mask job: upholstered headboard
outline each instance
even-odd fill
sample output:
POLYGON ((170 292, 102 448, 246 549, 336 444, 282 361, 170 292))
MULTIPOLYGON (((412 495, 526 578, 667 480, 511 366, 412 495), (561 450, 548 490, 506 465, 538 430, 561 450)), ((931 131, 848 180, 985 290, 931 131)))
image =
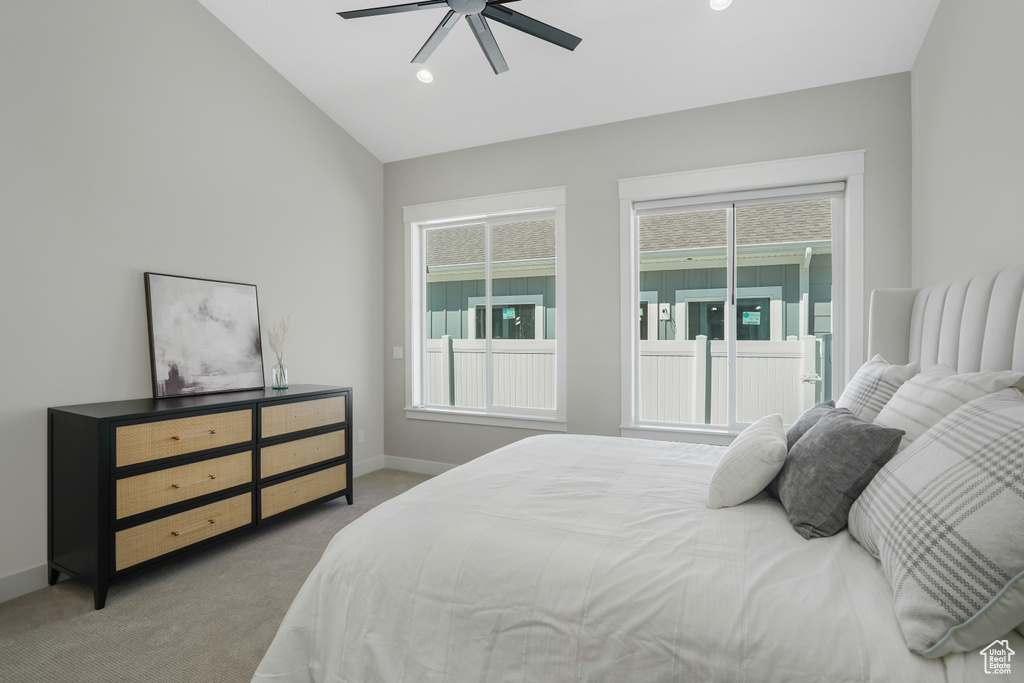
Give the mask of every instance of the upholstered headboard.
POLYGON ((941 363, 961 372, 1013 369, 1024 372, 1024 264, 992 273, 918 289, 885 289, 872 291, 868 338, 868 358, 880 353, 890 363, 898 364, 919 361, 923 369, 941 363))

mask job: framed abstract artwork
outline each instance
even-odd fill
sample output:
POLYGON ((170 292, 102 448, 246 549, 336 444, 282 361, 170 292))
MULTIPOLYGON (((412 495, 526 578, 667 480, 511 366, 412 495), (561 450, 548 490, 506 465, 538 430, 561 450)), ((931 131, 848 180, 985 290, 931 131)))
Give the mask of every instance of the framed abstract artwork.
POLYGON ((264 372, 256 285, 193 278, 146 272, 145 277, 154 398, 236 391, 264 387, 264 372))

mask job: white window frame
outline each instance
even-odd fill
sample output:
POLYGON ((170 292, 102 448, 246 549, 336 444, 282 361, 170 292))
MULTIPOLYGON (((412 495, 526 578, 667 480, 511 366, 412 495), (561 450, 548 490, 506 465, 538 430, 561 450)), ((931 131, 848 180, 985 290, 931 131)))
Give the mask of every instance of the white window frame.
MULTIPOLYGON (((833 273, 833 328, 841 331, 835 338, 835 352, 833 394, 840 395, 851 374, 851 368, 858 368, 864 361, 863 323, 864 319, 864 150, 624 179, 618 181, 620 205, 621 415, 620 432, 622 436, 668 440, 728 444, 738 431, 733 428, 650 425, 638 422, 639 332, 635 312, 639 304, 639 250, 636 203, 662 200, 671 204, 682 198, 699 198, 701 204, 709 204, 740 192, 751 192, 764 197, 768 188, 778 188, 782 195, 790 188, 820 183, 845 182, 841 228, 832 235, 833 273)), ((728 250, 731 254, 736 247, 730 244, 728 250)))
MULTIPOLYGON (((521 428, 550 431, 566 431, 566 274, 565 261, 566 187, 548 188, 407 206, 402 209, 405 231, 406 291, 405 309, 406 315, 406 391, 405 416, 414 419, 521 428), (522 216, 543 211, 553 213, 555 220, 555 300, 556 304, 555 329, 555 410, 545 410, 495 406, 481 409, 452 406, 427 406, 424 401, 423 358, 425 347, 425 267, 424 230, 437 225, 470 224, 487 219, 495 223, 506 218, 510 221, 522 216)), ((490 271, 487 275, 487 292, 490 297, 490 271)), ((503 297, 491 297, 491 306, 503 297)))

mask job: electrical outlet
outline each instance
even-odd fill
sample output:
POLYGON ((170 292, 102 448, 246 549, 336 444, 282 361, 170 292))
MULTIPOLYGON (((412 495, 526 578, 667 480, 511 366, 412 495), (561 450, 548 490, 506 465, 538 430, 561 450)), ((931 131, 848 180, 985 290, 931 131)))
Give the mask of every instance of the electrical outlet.
POLYGON ((394 346, 393 349, 393 359, 404 359, 404 347, 400 346, 394 346))
POLYGON ((363 443, 365 439, 365 435, 364 430, 360 429, 357 433, 357 442, 359 443, 363 443))

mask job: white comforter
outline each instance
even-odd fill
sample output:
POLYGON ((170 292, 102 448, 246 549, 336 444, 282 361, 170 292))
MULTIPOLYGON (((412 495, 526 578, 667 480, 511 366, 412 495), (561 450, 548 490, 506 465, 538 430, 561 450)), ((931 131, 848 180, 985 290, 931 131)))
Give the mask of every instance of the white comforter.
MULTIPOLYGON (((397 683, 512 681, 532 682, 777 681, 939 681, 984 680, 978 652, 926 660, 906 650, 893 613, 891 593, 877 562, 844 531, 834 537, 807 541, 792 530, 779 503, 762 495, 736 508, 706 509, 707 485, 722 448, 615 438, 559 435, 528 438, 441 475, 378 507, 343 529, 334 539, 297 596, 253 681, 397 683)), ((1024 639, 1013 633, 1010 647, 1024 654, 1024 639)))

